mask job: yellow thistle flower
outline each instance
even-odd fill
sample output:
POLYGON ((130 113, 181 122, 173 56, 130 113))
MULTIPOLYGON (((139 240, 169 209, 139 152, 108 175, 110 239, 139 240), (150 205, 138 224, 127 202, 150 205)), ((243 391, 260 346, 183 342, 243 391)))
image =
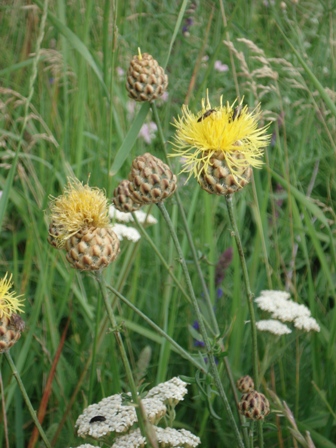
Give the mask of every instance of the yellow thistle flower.
POLYGON ((23 296, 16 295, 15 291, 9 292, 9 291, 13 285, 12 280, 12 275, 7 279, 8 274, 7 272, 3 279, 0 279, 0 319, 4 317, 10 318, 12 314, 16 313, 23 312, 22 306, 23 299, 18 299, 23 296))
POLYGON ((211 159, 215 154, 221 153, 224 157, 227 165, 231 173, 239 178, 242 170, 250 166, 258 168, 264 163, 260 159, 263 154, 263 149, 269 142, 270 136, 266 134, 269 124, 259 129, 258 124, 261 114, 260 105, 250 112, 247 105, 243 106, 241 101, 235 108, 236 100, 231 106, 228 102, 223 106, 221 96, 220 106, 213 109, 208 98, 202 100, 202 110, 194 115, 187 106, 182 105, 182 116, 175 119, 173 124, 177 129, 174 139, 174 153, 169 156, 181 156, 185 162, 182 172, 190 172, 188 180, 192 174, 199 180, 200 176, 207 171, 208 167, 212 164, 211 159))
POLYGON ((76 178, 70 178, 66 187, 62 195, 57 197, 50 197, 49 212, 49 218, 54 231, 50 232, 50 236, 56 240, 57 247, 64 247, 66 241, 81 230, 91 227, 106 228, 109 224, 109 217, 108 213, 109 209, 108 202, 104 192, 98 188, 91 188, 88 184, 84 185, 76 178))

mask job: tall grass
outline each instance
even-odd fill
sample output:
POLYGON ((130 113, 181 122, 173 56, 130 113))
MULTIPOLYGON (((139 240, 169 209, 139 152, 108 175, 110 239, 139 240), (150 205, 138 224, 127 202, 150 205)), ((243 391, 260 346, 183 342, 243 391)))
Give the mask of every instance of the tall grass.
MULTIPOLYGON (((139 50, 150 53, 166 68, 169 78, 168 101, 158 101, 157 110, 169 153, 174 130, 171 124, 186 100, 195 113, 208 89, 212 104, 218 106, 221 94, 224 102, 240 97, 252 108, 261 101, 264 123, 271 121, 272 142, 266 150, 264 168, 254 171, 254 181, 234 197, 237 220, 247 263, 251 291, 257 296, 262 289, 288 290, 294 300, 309 307, 322 330, 311 335, 297 330, 279 338, 267 333, 258 333, 261 388, 271 401, 272 412, 264 423, 264 442, 267 447, 310 446, 302 439, 308 430, 316 447, 336 447, 335 393, 336 343, 335 158, 335 1, 261 1, 195 2, 172 2, 50 1, 40 54, 36 54, 45 2, 2 2, 0 7, 0 161, 1 219, 0 278, 8 271, 13 273, 16 291, 26 296, 25 316, 27 329, 10 352, 35 409, 40 407, 47 379, 58 350, 62 350, 52 383, 47 412, 42 425, 54 447, 80 445, 73 426, 82 409, 104 397, 129 390, 113 335, 109 330, 96 281, 90 275, 70 269, 62 252, 51 249, 47 242, 48 231, 45 216, 49 195, 58 196, 70 175, 75 175, 82 181, 105 189, 110 198, 116 185, 127 176, 133 157, 148 151, 164 160, 165 156, 158 133, 148 144, 138 134, 142 125, 155 119, 148 104, 133 107, 125 88, 125 75, 130 59, 139 50), (284 400, 295 417, 297 429, 293 428, 284 407, 284 400), (228 71, 219 72, 216 60, 228 65, 228 71), (63 345, 59 346, 68 319, 70 323, 63 345), (181 32, 188 23, 188 33, 181 32)), ((234 379, 253 372, 251 335, 240 264, 224 199, 206 194, 192 178, 186 185, 182 174, 179 178, 179 193, 215 312, 234 379), (215 268, 222 253, 232 246, 233 258, 219 287, 215 282, 215 268)), ((176 408, 176 427, 185 427, 201 437, 203 447, 234 447, 234 435, 220 400, 204 380, 199 388, 197 368, 135 311, 113 297, 133 371, 146 346, 152 350, 143 381, 151 386, 181 374, 193 381, 185 401, 176 408)), ((192 329, 196 317, 188 300, 144 237, 138 243, 122 240, 120 257, 104 271, 106 281, 206 368, 192 329)), ((10 447, 27 447, 34 426, 7 363, 1 357, 2 413, 6 412, 10 447)), ((200 308, 210 323, 201 281, 194 262, 175 197, 165 202, 183 251, 200 308)), ((168 230, 156 207, 149 210, 159 222, 145 230, 184 289, 186 283, 168 230)), ((223 384, 234 409, 234 400, 221 358, 219 366, 223 384)), ((0 425, 0 447, 6 447, 4 425, 0 425)), ((181 170, 175 158, 172 165, 176 175, 181 170)), ((257 318, 265 317, 256 309, 257 318)))

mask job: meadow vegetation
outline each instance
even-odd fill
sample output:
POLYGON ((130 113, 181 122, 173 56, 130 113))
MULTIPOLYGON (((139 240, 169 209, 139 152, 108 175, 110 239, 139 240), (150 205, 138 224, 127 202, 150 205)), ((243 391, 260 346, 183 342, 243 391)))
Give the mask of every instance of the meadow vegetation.
MULTIPOLYGON (((185 103, 196 116, 202 109, 201 101, 208 95, 213 108, 242 101, 251 111, 260 103, 260 127, 268 125, 269 142, 265 148, 261 167, 253 169, 253 180, 232 196, 234 212, 245 256, 250 289, 257 299, 263 290, 287 291, 293 301, 306 306, 318 325, 310 332, 286 322, 291 333, 280 335, 258 330, 257 366, 253 362, 254 357, 246 283, 225 197, 202 191, 193 175, 186 183, 188 173, 180 173, 183 160, 173 156, 168 162, 177 177, 177 193, 164 202, 180 244, 222 384, 245 446, 336 448, 336 226, 335 222, 336 92, 336 2, 331 0, 143 1, 92 0, 80 1, 18 0, 0 3, 0 280, 7 272, 13 275, 14 290, 25 298, 23 318, 27 328, 9 352, 35 411, 43 413, 41 424, 51 446, 62 448, 88 443, 104 447, 111 446, 114 440, 95 441, 78 437, 74 424, 84 409, 110 395, 131 392, 115 333, 121 335, 139 394, 177 376, 188 383, 188 393, 176 408, 172 426, 188 430, 201 439, 201 447, 239 447, 220 392, 209 370, 209 361, 181 261, 160 206, 152 205, 141 208, 156 219, 153 224, 123 223, 140 231, 141 239, 125 236, 120 242, 120 256, 102 271, 103 278, 71 268, 62 250, 56 250, 48 242, 48 203, 63 192, 70 177, 103 190, 111 203, 114 188, 128 176, 133 158, 148 152, 167 163, 166 154, 173 153, 177 120, 185 103), (138 49, 153 56, 166 71, 169 81, 167 92, 153 104, 132 101, 125 87, 127 68, 138 49), (271 411, 261 424, 255 424, 254 438, 249 434, 252 424, 239 418, 232 383, 246 375, 253 376, 258 369, 259 389, 269 400, 271 411), (114 329, 104 307, 109 300, 117 325, 114 329), (187 224, 194 246, 190 246, 187 224)), ((34 423, 4 353, 0 355, 1 403, 0 448, 45 446, 38 433, 34 433, 34 423)), ((257 322, 271 315, 252 301, 257 322)))

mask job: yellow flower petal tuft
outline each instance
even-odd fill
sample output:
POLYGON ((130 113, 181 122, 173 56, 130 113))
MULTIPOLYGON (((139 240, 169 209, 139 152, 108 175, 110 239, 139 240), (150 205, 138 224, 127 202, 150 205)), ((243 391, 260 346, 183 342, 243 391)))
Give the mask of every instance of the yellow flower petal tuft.
POLYGON ((20 299, 21 296, 16 295, 15 291, 9 292, 13 284, 12 281, 12 274, 7 280, 8 272, 5 276, 3 279, 0 279, 0 318, 5 317, 3 316, 10 318, 13 313, 24 312, 22 308, 24 299, 20 299))
POLYGON ((202 172, 206 172, 212 156, 217 152, 223 153, 228 166, 232 174, 238 175, 242 168, 250 166, 258 168, 264 163, 260 159, 263 154, 263 148, 270 142, 270 136, 266 134, 269 124, 259 129, 258 124, 261 113, 259 104, 253 111, 249 111, 248 106, 240 104, 235 107, 236 100, 232 105, 228 103, 223 106, 221 97, 219 107, 213 108, 208 100, 202 100, 202 110, 196 114, 192 113, 187 106, 182 105, 182 116, 175 119, 173 125, 177 128, 173 143, 175 153, 169 155, 173 157, 181 156, 185 162, 182 172, 189 172, 189 178, 193 173, 198 180, 202 172), (241 153, 244 157, 234 157, 237 153, 241 153))
POLYGON ((63 247, 66 240, 77 233, 84 228, 95 227, 103 228, 109 226, 109 214, 108 216, 109 205, 106 197, 104 191, 97 188, 91 188, 88 184, 84 185, 77 179, 70 177, 62 195, 55 198, 50 196, 49 213, 49 217, 52 224, 57 230, 57 242, 59 247, 63 247))

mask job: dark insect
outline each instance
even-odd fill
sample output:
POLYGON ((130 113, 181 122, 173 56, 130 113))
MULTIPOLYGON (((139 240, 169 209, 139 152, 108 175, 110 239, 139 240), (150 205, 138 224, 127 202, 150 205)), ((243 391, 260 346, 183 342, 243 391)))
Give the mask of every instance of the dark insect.
POLYGON ((233 112, 232 118, 232 122, 233 121, 239 118, 241 114, 242 110, 243 109, 241 105, 240 105, 236 107, 235 108, 233 112))
POLYGON ((197 122, 201 122, 202 121, 206 118, 208 117, 213 113, 217 111, 214 109, 210 109, 206 111, 202 116, 198 118, 197 122))
POLYGON ((100 415, 93 417, 90 421, 89 423, 100 422, 106 421, 106 418, 103 416, 98 416, 100 415))

